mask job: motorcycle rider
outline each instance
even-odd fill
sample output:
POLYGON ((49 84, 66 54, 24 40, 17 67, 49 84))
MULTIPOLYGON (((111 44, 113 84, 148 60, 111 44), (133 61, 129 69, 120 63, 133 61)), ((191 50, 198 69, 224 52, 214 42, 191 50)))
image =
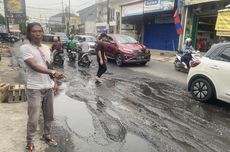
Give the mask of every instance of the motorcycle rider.
POLYGON ((191 54, 194 50, 195 52, 195 50, 192 45, 192 40, 191 38, 187 38, 185 41, 185 43, 182 48, 183 53, 181 57, 181 61, 183 64, 186 70, 188 67, 190 67, 192 59, 192 55, 191 54))
POLYGON ((89 51, 89 45, 86 41, 86 38, 84 37, 83 36, 81 46, 81 50, 78 55, 78 60, 80 60, 83 54, 89 51))
POLYGON ((51 50, 54 51, 54 50, 61 51, 62 51, 62 45, 60 39, 60 37, 56 37, 56 35, 53 39, 54 43, 52 46, 51 50))
POLYGON ((57 53, 62 53, 63 51, 61 41, 60 42, 60 37, 55 37, 57 36, 53 37, 53 39, 54 43, 51 48, 52 56, 51 54, 52 58, 52 62, 54 58, 57 53))
POLYGON ((77 44, 76 39, 75 41, 72 35, 71 37, 70 35, 69 40, 67 43, 67 51, 68 53, 70 49, 71 50, 77 48, 77 44))

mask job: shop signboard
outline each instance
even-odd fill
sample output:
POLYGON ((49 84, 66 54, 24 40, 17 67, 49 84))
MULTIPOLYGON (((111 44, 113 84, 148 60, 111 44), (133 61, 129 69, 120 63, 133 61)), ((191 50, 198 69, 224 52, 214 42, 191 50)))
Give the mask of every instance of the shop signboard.
POLYGON ((217 34, 215 35, 222 36, 230 36, 230 10, 226 11, 219 11, 218 14, 215 28, 217 32, 217 34))
POLYGON ((159 12, 169 10, 173 10, 174 8, 174 4, 175 0, 146 0, 144 3, 144 13, 159 12))
POLYGON ((142 1, 131 4, 126 5, 122 6, 122 17, 132 16, 137 15, 143 15, 143 11, 145 13, 159 12, 163 11, 172 10, 174 9, 174 4, 175 0, 144 0, 146 1, 142 1))
POLYGON ((209 2, 218 1, 222 1, 220 0, 185 0, 185 5, 193 5, 201 3, 209 2))
POLYGON ((134 30, 134 25, 130 24, 121 24, 121 29, 124 30, 134 30))
POLYGON ((126 5, 122 6, 122 17, 132 16, 136 15, 140 15, 143 14, 143 2, 136 2, 138 3, 129 4, 131 5, 126 5))
POLYGON ((21 32, 19 26, 19 24, 13 24, 9 25, 9 28, 10 32, 20 33, 21 32))
POLYGON ((105 26, 97 26, 96 28, 98 33, 106 32, 107 31, 107 27, 105 26))
POLYGON ((21 18, 25 18, 26 16, 25 4, 25 0, 4 0, 4 4, 5 12, 6 17, 21 18))
POLYGON ((166 24, 173 23, 173 19, 172 14, 158 14, 160 15, 156 15, 155 18, 155 24, 166 24))

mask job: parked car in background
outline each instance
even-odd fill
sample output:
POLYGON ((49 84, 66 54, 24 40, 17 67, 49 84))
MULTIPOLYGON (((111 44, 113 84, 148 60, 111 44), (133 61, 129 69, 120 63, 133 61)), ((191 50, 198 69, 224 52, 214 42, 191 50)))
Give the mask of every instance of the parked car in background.
POLYGON ((210 49, 203 57, 196 61, 193 61, 187 78, 188 89, 196 100, 203 102, 206 102, 211 101, 216 98, 217 99, 225 101, 230 103, 230 48, 230 43, 219 43, 221 44, 216 44, 210 48, 210 49))
POLYGON ((129 36, 125 35, 117 34, 109 34, 108 36, 108 40, 105 44, 107 48, 105 54, 106 52, 106 56, 110 59, 114 59, 115 60, 117 65, 120 66, 121 66, 126 63, 137 63, 143 65, 145 65, 149 60, 150 62, 150 57, 151 55, 149 50, 142 44, 141 44, 133 38, 129 36))
POLYGON ((61 38, 60 39, 60 40, 62 44, 66 43, 68 40, 68 38, 65 33, 59 32, 57 32, 53 35, 55 35, 61 38))
POLYGON ((95 54, 95 50, 96 44, 97 39, 93 36, 87 35, 76 35, 75 38, 80 44, 80 46, 83 41, 83 38, 85 38, 87 43, 88 43, 89 47, 89 50, 87 51, 93 52, 91 53, 95 54))

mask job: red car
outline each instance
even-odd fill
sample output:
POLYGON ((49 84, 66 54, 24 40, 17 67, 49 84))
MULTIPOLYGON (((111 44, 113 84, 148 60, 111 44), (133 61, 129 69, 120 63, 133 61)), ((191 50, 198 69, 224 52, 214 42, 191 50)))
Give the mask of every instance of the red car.
POLYGON ((121 66, 126 63, 138 63, 142 65, 145 65, 149 60, 150 62, 150 57, 151 55, 149 50, 143 45, 138 42, 133 38, 129 36, 125 35, 115 34, 108 34, 108 40, 105 44, 107 48, 105 53, 108 59, 113 59, 115 60, 117 65, 120 66, 121 66))

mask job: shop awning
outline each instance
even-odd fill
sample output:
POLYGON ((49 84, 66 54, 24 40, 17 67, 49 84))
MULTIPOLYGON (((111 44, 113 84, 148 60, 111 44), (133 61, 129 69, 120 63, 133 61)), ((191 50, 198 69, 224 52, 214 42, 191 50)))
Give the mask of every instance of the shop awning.
POLYGON ((221 0, 185 0, 185 5, 193 5, 203 3, 210 2, 219 1, 223 1, 221 0))
POLYGON ((216 23, 215 29, 217 32, 217 34, 215 35, 220 36, 230 36, 230 9, 226 7, 226 9, 220 10, 219 9, 216 23))

